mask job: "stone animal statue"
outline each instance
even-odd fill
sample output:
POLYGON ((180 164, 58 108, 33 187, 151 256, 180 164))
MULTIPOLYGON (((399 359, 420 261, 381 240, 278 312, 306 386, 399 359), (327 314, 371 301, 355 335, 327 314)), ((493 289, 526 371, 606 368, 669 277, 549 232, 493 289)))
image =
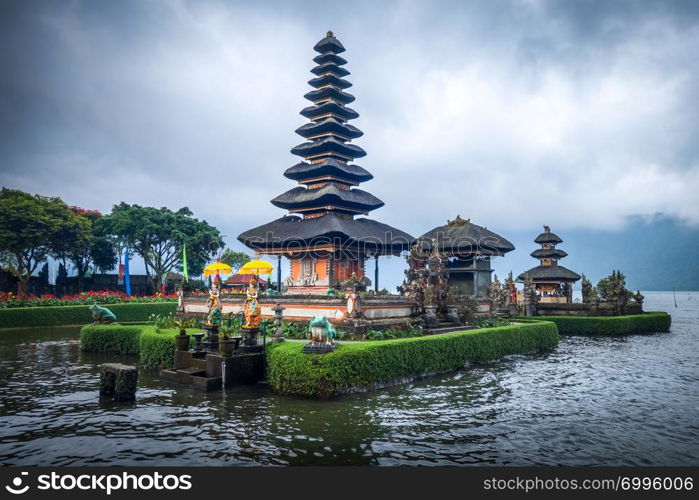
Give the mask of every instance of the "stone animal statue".
POLYGON ((311 336, 311 343, 323 343, 331 345, 333 344, 333 340, 336 336, 336 331, 332 325, 325 316, 314 316, 311 320, 309 326, 309 332, 311 336))
POLYGON ((95 324, 108 324, 112 323, 116 320, 116 316, 108 309, 94 304, 88 307, 91 313, 95 324))

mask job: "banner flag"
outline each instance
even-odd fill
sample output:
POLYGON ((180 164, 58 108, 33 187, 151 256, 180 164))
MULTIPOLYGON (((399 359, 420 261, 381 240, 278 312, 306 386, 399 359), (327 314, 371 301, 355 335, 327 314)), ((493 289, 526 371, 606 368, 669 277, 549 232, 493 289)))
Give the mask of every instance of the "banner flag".
POLYGON ((189 276, 188 275, 187 257, 186 254, 186 244, 183 245, 182 254, 182 271, 183 277, 185 281, 188 281, 189 276))
POLYGON ((131 296, 131 290, 129 270, 129 249, 127 248, 125 252, 124 263, 124 275, 125 291, 127 296, 131 296))

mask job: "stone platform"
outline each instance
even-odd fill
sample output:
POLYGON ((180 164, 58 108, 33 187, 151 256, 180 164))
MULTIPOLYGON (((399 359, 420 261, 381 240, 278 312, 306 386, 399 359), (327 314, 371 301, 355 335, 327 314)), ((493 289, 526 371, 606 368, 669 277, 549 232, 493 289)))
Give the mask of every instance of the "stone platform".
MULTIPOLYGON (((262 318, 272 319, 275 317, 274 308, 279 302, 284 308, 284 321, 308 321, 315 316, 324 316, 334 323, 350 320, 347 308, 347 300, 338 296, 300 295, 283 294, 275 296, 259 296, 259 302, 262 318)), ((396 322, 406 322, 412 320, 415 302, 402 296, 392 295, 379 295, 360 299, 359 306, 363 319, 371 323, 392 324, 396 322)), ((186 316, 200 316, 209 312, 206 305, 207 295, 189 292, 183 296, 182 308, 186 316)), ((243 310, 246 296, 241 294, 230 294, 222 293, 220 297, 223 308, 222 313, 225 318, 229 313, 238 314, 243 310)))

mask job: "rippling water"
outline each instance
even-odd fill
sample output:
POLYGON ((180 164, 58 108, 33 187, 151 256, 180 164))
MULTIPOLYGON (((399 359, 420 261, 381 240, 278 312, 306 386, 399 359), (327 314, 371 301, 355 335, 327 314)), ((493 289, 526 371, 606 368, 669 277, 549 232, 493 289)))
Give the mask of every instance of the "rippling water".
POLYGON ((565 337, 551 354, 532 356, 518 356, 391 389, 321 402, 274 395, 262 385, 210 394, 163 385, 154 371, 140 371, 138 399, 134 404, 99 404, 98 399, 98 365, 115 357, 81 354, 76 327, 0 332, 0 463, 8 465, 248 465, 252 464, 439 465, 479 464, 520 465, 699 465, 699 293, 677 293, 678 309, 674 307, 672 293, 648 293, 646 303, 648 310, 666 310, 673 315, 672 333, 608 338, 565 337))

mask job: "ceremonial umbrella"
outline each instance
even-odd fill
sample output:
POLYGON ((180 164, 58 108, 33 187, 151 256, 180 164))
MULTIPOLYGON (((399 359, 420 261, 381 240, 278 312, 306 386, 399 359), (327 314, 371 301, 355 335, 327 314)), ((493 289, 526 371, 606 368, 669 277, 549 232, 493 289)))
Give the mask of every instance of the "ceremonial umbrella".
POLYGON ((221 263, 219 258, 215 263, 210 264, 204 268, 203 274, 206 276, 211 276, 215 275, 217 278, 217 282, 220 283, 220 274, 233 274, 232 268, 228 265, 224 263, 221 263))
POLYGON ((273 270, 273 265, 265 261, 259 260, 254 260, 247 263, 241 267, 237 274, 246 275, 267 275, 271 274, 273 270))

